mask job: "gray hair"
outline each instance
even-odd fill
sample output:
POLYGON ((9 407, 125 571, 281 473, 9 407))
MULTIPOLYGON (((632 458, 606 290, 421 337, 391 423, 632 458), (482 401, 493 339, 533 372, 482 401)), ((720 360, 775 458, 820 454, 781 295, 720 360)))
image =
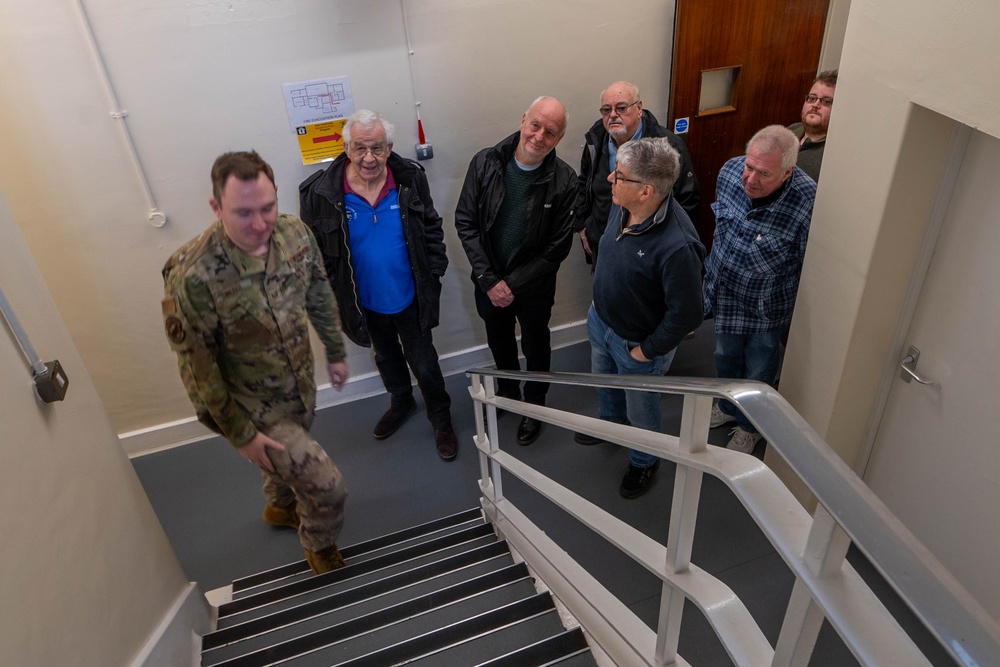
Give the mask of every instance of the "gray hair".
POLYGON ((638 86, 636 84, 626 81, 620 81, 611 84, 601 92, 600 97, 602 100, 605 93, 611 88, 617 85, 625 86, 630 92, 633 102, 640 100, 640 94, 638 86))
POLYGON ((747 153, 752 146, 756 145, 759 152, 768 153, 776 150, 781 153, 781 171, 784 173, 795 166, 799 147, 799 141, 792 131, 781 125, 770 125, 758 131, 747 143, 746 148, 747 153))
POLYGON ((564 120, 563 129, 563 134, 564 134, 569 125, 568 116, 568 111, 563 103, 553 96, 543 95, 535 99, 529 106, 525 113, 526 115, 537 103, 544 101, 554 101, 562 107, 564 120))
POLYGON ((387 144, 392 145, 394 136, 395 127, 377 112, 365 109, 356 110, 356 111, 348 117, 342 131, 345 145, 350 144, 352 128, 356 125, 361 128, 368 129, 372 129, 380 124, 385 133, 387 144))
POLYGON ((627 142, 618 149, 617 157, 618 163, 627 167, 635 179, 652 185, 656 194, 665 198, 670 192, 679 175, 680 167, 680 155, 667 138, 644 138, 627 142))

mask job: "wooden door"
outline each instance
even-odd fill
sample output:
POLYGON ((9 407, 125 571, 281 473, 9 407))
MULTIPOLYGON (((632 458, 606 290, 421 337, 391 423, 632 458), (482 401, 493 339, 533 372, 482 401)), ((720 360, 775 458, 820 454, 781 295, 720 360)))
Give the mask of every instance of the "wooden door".
POLYGON ((723 164, 730 158, 744 153, 745 144, 756 131, 769 124, 789 125, 799 121, 803 100, 817 72, 829 0, 677 0, 669 121, 671 128, 678 119, 688 119, 686 138, 702 193, 702 206, 695 224, 707 248, 711 242, 714 230, 714 218, 709 205, 714 202, 717 175, 723 164), (731 96, 723 103, 701 110, 702 88, 731 75, 731 96))

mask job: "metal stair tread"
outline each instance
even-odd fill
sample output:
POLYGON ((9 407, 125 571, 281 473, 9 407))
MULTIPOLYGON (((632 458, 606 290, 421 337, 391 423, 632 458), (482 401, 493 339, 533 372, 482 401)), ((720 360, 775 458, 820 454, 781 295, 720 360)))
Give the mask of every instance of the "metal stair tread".
MULTIPOLYGON (((423 581, 371 597, 365 597, 349 604, 310 614, 310 609, 294 609, 303 620, 288 619, 285 613, 259 619, 251 623, 205 636, 204 664, 208 666, 241 654, 250 652, 362 618, 372 616, 387 608, 400 608, 406 602, 431 596, 470 582, 481 581, 480 588, 484 589, 528 577, 527 571, 523 564, 515 565, 508 556, 497 555, 423 581), (493 574, 493 583, 484 578, 493 574)), ((306 606, 321 607, 315 604, 306 606)))
MULTIPOLYGON (((445 535, 452 532, 484 523, 480 509, 474 508, 445 517, 344 547, 341 552, 345 559, 356 559, 367 554, 374 554, 380 551, 445 535)), ((289 578, 310 573, 308 563, 303 559, 232 581, 233 600, 258 593, 270 586, 285 583, 289 578)))
POLYGON ((480 590, 477 583, 467 581, 440 595, 432 594, 354 619, 256 651, 211 664, 221 667, 247 667, 272 664, 279 661, 286 665, 311 664, 338 664, 380 651, 386 646, 404 643, 415 635, 425 635, 442 626, 453 626, 471 615, 484 615, 494 610, 531 599, 535 594, 534 583, 523 569, 518 578, 480 590))
POLYGON ((357 563, 348 563, 348 566, 331 572, 294 581, 278 587, 262 591, 254 595, 231 601, 219 607, 219 626, 224 626, 226 618, 285 599, 296 597, 349 580, 379 572, 389 567, 405 564, 419 558, 431 557, 447 549, 459 549, 465 544, 478 540, 492 541, 497 539, 487 523, 471 528, 357 563))

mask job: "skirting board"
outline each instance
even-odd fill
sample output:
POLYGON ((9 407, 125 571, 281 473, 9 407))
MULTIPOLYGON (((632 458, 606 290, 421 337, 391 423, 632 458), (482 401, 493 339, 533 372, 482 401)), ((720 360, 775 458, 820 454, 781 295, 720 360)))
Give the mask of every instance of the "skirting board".
MULTIPOLYGON (((216 436, 193 417, 130 432, 118 434, 120 441, 126 453, 130 458, 196 442, 216 436)), ((342 391, 337 391, 328 383, 317 387, 317 410, 386 393, 377 372, 370 372, 350 379, 342 391)), ((493 361, 489 350, 485 345, 441 356, 440 361, 443 374, 447 376, 463 373, 469 368, 492 367, 493 361)), ((586 321, 579 321, 552 328, 552 349, 569 346, 587 340, 586 321)))
POLYGON ((174 667, 180 665, 200 665, 201 637, 212 630, 209 606, 196 583, 191 582, 178 597, 140 653, 133 661, 131 667, 174 667))

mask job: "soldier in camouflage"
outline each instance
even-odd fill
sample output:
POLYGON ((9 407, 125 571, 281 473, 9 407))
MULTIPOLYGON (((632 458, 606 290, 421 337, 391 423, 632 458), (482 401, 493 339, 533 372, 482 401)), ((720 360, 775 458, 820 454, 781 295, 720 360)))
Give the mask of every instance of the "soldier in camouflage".
POLYGON ((181 377, 200 421, 229 440, 242 456, 261 468, 267 505, 262 516, 266 524, 296 527, 311 568, 318 574, 345 565, 335 543, 343 523, 346 489, 341 474, 326 452, 308 433, 314 414, 316 387, 307 322, 311 322, 325 348, 331 383, 339 390, 347 380, 348 372, 335 301, 314 236, 298 218, 278 212, 273 170, 254 151, 220 155, 212 169, 213 196, 209 203, 219 220, 172 255, 164 267, 165 296, 162 305, 166 334, 177 356, 181 377))

